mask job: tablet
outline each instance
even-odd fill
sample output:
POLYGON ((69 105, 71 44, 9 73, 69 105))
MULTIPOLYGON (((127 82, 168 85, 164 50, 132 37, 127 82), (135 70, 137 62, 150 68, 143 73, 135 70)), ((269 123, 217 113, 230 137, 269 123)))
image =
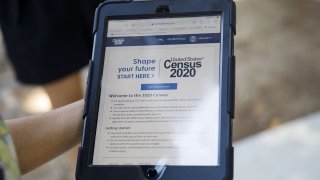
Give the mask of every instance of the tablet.
POLYGON ((200 3, 195 0, 158 0, 154 1, 111 1, 100 5, 96 12, 94 32, 95 36, 93 57, 90 62, 84 118, 84 128, 83 139, 79 152, 76 175, 77 179, 227 179, 232 179, 233 165, 233 151, 231 139, 234 97, 234 70, 233 37, 235 33, 234 4, 230 1, 204 1, 200 3))

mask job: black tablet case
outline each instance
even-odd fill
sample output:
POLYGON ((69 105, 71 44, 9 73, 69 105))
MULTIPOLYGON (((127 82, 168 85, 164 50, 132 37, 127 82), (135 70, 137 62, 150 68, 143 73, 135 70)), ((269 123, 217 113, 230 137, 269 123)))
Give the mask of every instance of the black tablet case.
POLYGON ((233 157, 234 153, 232 143, 232 120, 234 117, 234 100, 235 76, 234 36, 236 32, 236 11, 235 3, 229 0, 157 0, 140 2, 129 0, 114 0, 102 3, 96 10, 93 33, 95 38, 92 59, 89 64, 89 71, 88 76, 83 119, 84 119, 84 126, 82 142, 79 148, 76 175, 76 180, 139 180, 146 179, 177 180, 225 180, 233 179, 233 157), (184 14, 192 12, 202 13, 213 12, 222 15, 222 39, 221 43, 222 47, 221 72, 220 86, 221 96, 221 105, 220 116, 221 125, 219 157, 220 166, 165 166, 158 169, 154 166, 96 166, 92 165, 94 139, 95 137, 97 113, 99 106, 101 70, 103 66, 104 34, 105 17, 109 16, 126 15, 136 15, 139 8, 139 15, 147 15, 154 14, 156 8, 165 5, 169 5, 170 9, 174 13, 184 14), (160 171, 150 178, 154 169, 160 171))

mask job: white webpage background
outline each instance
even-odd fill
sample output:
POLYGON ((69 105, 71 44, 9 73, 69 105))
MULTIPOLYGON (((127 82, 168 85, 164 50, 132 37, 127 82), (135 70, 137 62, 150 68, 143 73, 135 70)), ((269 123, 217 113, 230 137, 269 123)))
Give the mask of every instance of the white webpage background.
POLYGON ((121 47, 110 47, 106 48, 105 59, 100 101, 100 105, 94 151, 93 165, 147 165, 151 164, 182 165, 209 166, 218 165, 219 137, 219 70, 220 44, 216 43, 209 44, 185 45, 149 46, 121 47), (168 94, 168 97, 137 98, 133 98, 134 100, 153 99, 178 99, 186 101, 157 101, 157 103, 151 102, 129 102, 125 103, 125 107, 144 106, 173 106, 171 107, 191 106, 195 107, 195 111, 167 112, 160 114, 167 117, 185 118, 185 121, 177 122, 154 122, 146 123, 114 124, 110 118, 114 118, 110 110, 114 104, 113 99, 109 98, 109 94, 136 94, 146 93, 161 93, 168 94), (117 146, 123 150, 110 152, 110 139, 114 138, 114 130, 106 130, 107 126, 130 126, 130 130, 117 130, 117 134, 125 134, 131 132, 142 134, 150 132, 160 132, 160 137, 158 134, 156 139, 162 139, 171 140, 168 142, 161 142, 161 147, 153 146, 153 148, 133 148, 129 145, 123 146, 117 146), (196 76, 192 78, 170 78, 170 74, 169 70, 163 68, 163 61, 172 57, 203 57, 202 68, 197 70, 196 76), (154 78, 148 79, 117 79, 117 67, 126 67, 131 66, 134 58, 145 59, 153 59, 157 61, 156 72, 158 72, 154 78), (178 90, 141 91, 140 87, 142 83, 178 83, 178 90), (198 101, 188 101, 188 99, 198 99, 198 101), (168 134, 163 132, 171 132, 168 134))

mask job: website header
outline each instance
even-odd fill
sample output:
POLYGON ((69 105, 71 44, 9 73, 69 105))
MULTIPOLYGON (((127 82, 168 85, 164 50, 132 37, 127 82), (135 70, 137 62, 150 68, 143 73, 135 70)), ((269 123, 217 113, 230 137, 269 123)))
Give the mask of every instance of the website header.
POLYGON ((110 20, 108 23, 108 28, 107 37, 120 37, 141 36, 164 35, 190 34, 201 34, 220 33, 220 28, 221 16, 203 16, 199 17, 190 17, 168 18, 142 19, 128 20, 110 20))

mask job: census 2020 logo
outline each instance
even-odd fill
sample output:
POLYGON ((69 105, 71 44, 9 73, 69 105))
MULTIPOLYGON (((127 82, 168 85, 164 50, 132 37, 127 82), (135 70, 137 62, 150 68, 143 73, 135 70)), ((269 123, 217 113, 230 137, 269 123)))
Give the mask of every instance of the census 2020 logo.
POLYGON ((111 41, 115 44, 113 45, 122 45, 124 41, 124 38, 116 38, 111 41))

